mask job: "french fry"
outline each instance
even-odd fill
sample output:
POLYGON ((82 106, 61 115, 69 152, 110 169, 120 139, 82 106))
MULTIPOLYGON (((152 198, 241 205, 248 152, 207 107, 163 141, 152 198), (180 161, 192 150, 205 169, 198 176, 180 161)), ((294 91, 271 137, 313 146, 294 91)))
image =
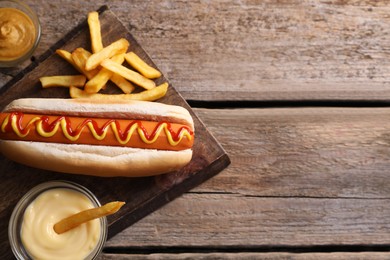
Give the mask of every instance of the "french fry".
POLYGON ((73 61, 71 53, 65 50, 61 49, 57 49, 56 52, 57 54, 69 63, 81 73, 84 73, 82 69, 73 61))
MULTIPOLYGON (((112 76, 113 72, 104 68, 102 68, 96 75, 85 84, 85 86, 84 90, 88 93, 97 93, 107 82, 112 76)), ((112 57, 111 60, 119 64, 120 64, 124 62, 124 54, 119 54, 112 57)))
POLYGON ((119 75, 114 73, 111 77, 110 80, 117 86, 125 93, 128 94, 134 91, 135 87, 132 83, 126 80, 126 79, 119 75))
POLYGON ((139 86, 140 86, 148 90, 153 88, 156 86, 154 82, 150 79, 146 78, 140 74, 127 68, 124 66, 116 63, 108 59, 105 59, 101 64, 101 66, 125 78, 139 86))
POLYGON ((168 83, 164 83, 154 88, 149 90, 145 90, 139 93, 123 94, 104 94, 98 93, 90 94, 76 87, 70 86, 70 96, 73 98, 86 98, 95 100, 108 101, 116 101, 137 100, 150 101, 154 101, 165 96, 168 88, 168 83))
POLYGON ((97 71, 93 71, 89 72, 84 69, 86 60, 91 54, 92 53, 90 53, 84 49, 80 48, 75 50, 75 53, 72 58, 72 53, 62 49, 57 49, 56 52, 57 54, 69 63, 76 69, 81 73, 83 74, 89 79, 93 77, 95 73, 99 72, 97 71), (74 61, 73 57, 74 58, 76 59, 74 61))
POLYGON ((107 216, 115 213, 126 203, 124 202, 114 201, 116 202, 111 202, 97 208, 88 209, 75 214, 63 219, 54 225, 53 229, 57 234, 61 234, 70 230, 82 224, 91 220, 107 216))
POLYGON ((81 69, 83 73, 88 79, 92 79, 99 71, 100 70, 96 69, 88 71, 85 69, 85 65, 88 59, 91 55, 91 53, 83 48, 75 48, 77 49, 73 51, 71 55, 72 59, 77 66, 81 69))
POLYGON ((57 49, 56 53, 68 62, 87 78, 86 82, 83 90, 76 88, 81 86, 81 81, 71 81, 67 82, 62 78, 59 83, 55 83, 46 78, 42 78, 42 86, 47 87, 58 85, 63 86, 70 85, 69 91, 72 98, 88 98, 102 100, 140 100, 153 101, 163 97, 167 92, 168 86, 167 82, 156 87, 155 79, 161 77, 161 72, 147 63, 142 58, 132 51, 126 53, 130 45, 129 41, 124 38, 121 38, 104 47, 102 40, 102 32, 98 12, 89 12, 87 21, 89 28, 89 34, 91 45, 92 53, 80 47, 75 49, 72 53, 62 49, 57 49), (108 79, 123 91, 123 94, 105 94, 97 93, 102 89, 106 89, 108 79), (131 93, 136 89, 136 85, 145 89, 145 90, 138 93, 131 93), (125 59, 131 67, 122 65, 125 59))
POLYGON ((88 15, 88 22, 90 34, 92 52, 94 53, 98 52, 103 49, 100 24, 98 12, 90 12, 88 15))
POLYGON ((129 42, 126 39, 122 38, 112 43, 98 52, 91 55, 88 59, 85 65, 85 70, 89 71, 98 67, 103 60, 108 59, 114 56, 115 55, 126 52, 129 46, 129 42))
POLYGON ((68 87, 72 86, 79 87, 85 86, 84 85, 86 81, 86 77, 83 75, 61 75, 59 76, 48 76, 40 77, 39 79, 41 83, 43 88, 54 87, 68 87))
POLYGON ((150 66, 136 54, 134 52, 130 52, 125 55, 125 57, 126 61, 136 70, 142 74, 144 76, 150 79, 153 79, 158 78, 161 76, 161 72, 154 68, 150 66))

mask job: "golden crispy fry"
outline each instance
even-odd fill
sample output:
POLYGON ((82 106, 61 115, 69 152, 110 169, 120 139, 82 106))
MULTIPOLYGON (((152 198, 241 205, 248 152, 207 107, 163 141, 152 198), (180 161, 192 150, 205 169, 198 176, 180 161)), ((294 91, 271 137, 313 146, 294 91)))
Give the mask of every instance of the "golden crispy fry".
POLYGON ((102 68, 95 76, 86 83, 84 90, 88 93, 97 93, 98 91, 104 87, 107 82, 111 77, 112 76, 112 72, 106 69, 102 68))
POLYGON ((54 230, 57 234, 61 234, 74 228, 88 221, 99 218, 116 213, 126 202, 122 202, 116 201, 115 202, 111 202, 104 205, 100 207, 86 210, 80 212, 63 219, 54 225, 54 230))
POLYGON ((132 82, 146 89, 151 89, 155 87, 156 86, 154 82, 155 81, 149 80, 151 79, 146 78, 140 74, 127 68, 108 59, 104 60, 101 64, 101 66, 117 74, 118 74, 132 82))
MULTIPOLYGON (((88 93, 96 93, 103 87, 112 76, 113 72, 104 68, 102 68, 95 76, 86 83, 84 90, 88 93)), ((114 56, 110 59, 117 63, 120 64, 124 62, 124 54, 119 54, 114 56)))
MULTIPOLYGON (((130 82, 126 80, 126 79, 119 75, 114 73, 112 73, 110 80, 120 88, 124 93, 128 94, 132 92, 135 88, 135 86, 130 82)), ((124 54, 121 55, 123 55, 123 59, 117 60, 114 59, 116 56, 113 57, 112 60, 119 64, 122 64, 124 61, 124 54)))
POLYGON ((118 54, 125 53, 129 47, 129 43, 126 39, 122 38, 112 43, 98 52, 91 55, 88 59, 85 65, 85 70, 89 71, 98 67, 99 65, 103 60, 108 59, 118 54))
POLYGON ((158 78, 161 76, 161 72, 154 68, 150 66, 143 60, 137 55, 133 52, 128 52, 125 56, 126 61, 136 70, 142 74, 144 76, 150 79, 153 79, 158 78))
MULTIPOLYGON (((66 85, 71 84, 70 88, 70 94, 72 98, 88 98, 102 100, 142 100, 153 101, 163 97, 167 92, 168 86, 167 82, 156 87, 155 79, 161 77, 161 72, 154 68, 133 52, 126 53, 130 45, 129 41, 124 38, 117 40, 104 48, 102 41, 102 34, 98 12, 90 12, 88 15, 88 24, 90 32, 91 47, 93 54, 82 48, 77 48, 71 53, 61 49, 56 50, 56 53, 71 64, 87 78, 87 82, 84 85, 84 90, 76 89, 82 82, 74 82, 66 83, 66 85), (108 79, 120 88, 124 94, 99 94, 100 89, 105 89, 108 79), (138 93, 132 93, 136 88, 137 85, 147 90, 138 93), (125 59, 132 69, 122 65, 125 59)), ((43 77, 43 86, 51 86, 46 82, 43 77)), ((65 83, 60 84, 65 86, 65 83)))
POLYGON ((82 48, 78 48, 72 53, 62 49, 57 49, 56 52, 57 54, 68 62, 76 69, 83 74, 89 79, 93 78, 98 72, 98 70, 86 71, 84 67, 85 67, 85 63, 87 59, 91 56, 90 52, 82 48))
POLYGON ((126 80, 126 79, 119 75, 114 73, 111 77, 110 80, 121 89, 124 93, 128 94, 134 91, 135 87, 132 83, 126 80))
POLYGON ((54 87, 66 87, 73 86, 80 87, 84 86, 84 85, 86 81, 86 77, 83 75, 61 75, 59 76, 46 76, 42 77, 39 79, 41 83, 43 88, 54 87))
POLYGON ((72 52, 71 56, 74 62, 80 69, 83 73, 88 79, 92 79, 99 71, 100 70, 96 69, 88 71, 85 68, 85 66, 86 62, 91 55, 92 54, 88 51, 82 48, 78 48, 72 52))
POLYGON ((152 89, 143 91, 139 93, 125 94, 103 94, 99 93, 89 94, 82 90, 72 86, 70 88, 70 96, 73 98, 87 98, 97 100, 108 101, 108 100, 112 101, 116 101, 123 100, 121 101, 130 100, 135 100, 154 101, 165 96, 168 88, 168 83, 164 83, 152 89))
POLYGON ((88 15, 88 22, 90 34, 92 52, 94 53, 98 52, 103 49, 100 24, 98 12, 90 12, 88 15))
POLYGON ((65 50, 61 49, 57 49, 56 52, 57 54, 69 63, 76 69, 81 73, 85 74, 84 73, 83 70, 73 61, 71 53, 65 50))

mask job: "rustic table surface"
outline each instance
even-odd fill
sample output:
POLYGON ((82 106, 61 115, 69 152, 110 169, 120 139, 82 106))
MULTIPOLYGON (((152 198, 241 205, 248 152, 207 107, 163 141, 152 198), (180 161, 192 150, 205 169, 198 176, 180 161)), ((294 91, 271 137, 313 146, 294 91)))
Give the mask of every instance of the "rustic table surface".
MULTIPOLYGON (((103 1, 97 0, 79 1, 61 0, 55 1, 25 0, 39 15, 42 26, 42 40, 34 55, 38 57, 86 17, 87 13, 107 4, 147 52, 159 68, 193 108, 195 112, 228 153, 232 163, 227 169, 116 235, 107 242, 101 259, 179 259, 188 258, 215 259, 219 258, 238 259, 256 258, 297 259, 329 258, 390 259, 390 5, 389 1, 314 1, 310 0, 274 1, 162 1, 126 0, 103 1)), ((5 84, 32 62, 28 61, 16 68, 1 70, 0 83, 5 84)))

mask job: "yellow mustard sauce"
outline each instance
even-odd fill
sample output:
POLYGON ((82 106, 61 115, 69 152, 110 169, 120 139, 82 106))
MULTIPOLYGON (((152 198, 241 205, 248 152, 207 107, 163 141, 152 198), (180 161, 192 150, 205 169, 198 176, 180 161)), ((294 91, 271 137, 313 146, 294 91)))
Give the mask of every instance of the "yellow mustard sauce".
POLYGON ((19 10, 15 8, 0 8, 0 60, 4 61, 8 61, 17 59, 21 57, 29 51, 33 47, 37 33, 33 22, 28 15, 19 10))
MULTIPOLYGON (((22 138, 28 135, 29 131, 30 131, 29 127, 34 124, 36 124, 36 130, 39 135, 43 137, 50 137, 57 133, 60 127, 61 127, 63 133, 66 138, 72 141, 75 141, 80 138, 81 132, 77 135, 73 136, 68 133, 67 128, 67 123, 64 118, 60 120, 55 126, 52 131, 46 132, 43 127, 41 117, 35 117, 29 121, 25 128, 29 130, 24 134, 22 134, 18 126, 17 119, 15 116, 7 115, 2 124, 1 128, 2 132, 5 132, 5 127, 9 124, 9 120, 11 120, 11 125, 13 130, 18 136, 22 138)), ((117 140, 121 144, 125 144, 129 142, 131 137, 135 131, 137 131, 142 141, 148 144, 151 144, 157 141, 158 136, 164 131, 166 135, 168 141, 170 145, 175 146, 179 144, 184 137, 191 141, 192 135, 185 129, 181 132, 179 136, 179 140, 175 141, 172 135, 168 129, 167 123, 163 123, 157 128, 156 134, 152 140, 148 140, 142 130, 137 124, 133 124, 130 129, 127 135, 125 140, 122 140, 119 135, 119 132, 114 122, 109 124, 117 140)), ((94 137, 98 140, 103 140, 107 133, 108 127, 104 129, 103 133, 100 135, 98 134, 93 126, 93 124, 89 122, 86 125, 89 129, 94 137)))

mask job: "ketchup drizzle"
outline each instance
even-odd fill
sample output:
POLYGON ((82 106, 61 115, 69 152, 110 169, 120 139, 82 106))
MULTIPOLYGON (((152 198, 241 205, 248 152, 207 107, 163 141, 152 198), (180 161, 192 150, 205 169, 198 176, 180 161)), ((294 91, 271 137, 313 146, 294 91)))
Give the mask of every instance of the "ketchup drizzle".
MULTIPOLYGON (((118 133, 119 138, 124 141, 129 134, 131 127, 135 124, 137 124, 137 127, 141 129, 144 134, 146 139, 150 141, 154 139, 157 133, 157 131, 162 124, 166 124, 166 128, 169 132, 175 142, 179 141, 180 137, 182 131, 187 130, 193 136, 193 132, 186 126, 181 126, 176 133, 172 128, 171 123, 164 121, 159 122, 151 133, 149 134, 145 127, 143 126, 142 122, 138 120, 134 120, 130 122, 127 126, 123 132, 121 129, 120 124, 117 120, 113 119, 108 119, 102 127, 99 127, 96 121, 91 118, 87 118, 73 130, 71 124, 71 118, 64 116, 59 116, 49 124, 49 116, 40 116, 40 120, 42 121, 42 127, 45 132, 49 132, 53 131, 57 124, 59 124, 61 120, 65 120, 66 124, 66 130, 69 135, 73 137, 78 135, 89 122, 92 123, 93 127, 95 131, 99 136, 103 134, 106 130, 109 125, 114 122, 116 126, 118 133)), ((16 126, 20 133, 24 135, 29 131, 28 127, 23 128, 22 125, 24 114, 21 112, 11 112, 9 115, 9 119, 7 124, 5 127, 6 132, 12 132, 12 118, 16 116, 16 126)))

